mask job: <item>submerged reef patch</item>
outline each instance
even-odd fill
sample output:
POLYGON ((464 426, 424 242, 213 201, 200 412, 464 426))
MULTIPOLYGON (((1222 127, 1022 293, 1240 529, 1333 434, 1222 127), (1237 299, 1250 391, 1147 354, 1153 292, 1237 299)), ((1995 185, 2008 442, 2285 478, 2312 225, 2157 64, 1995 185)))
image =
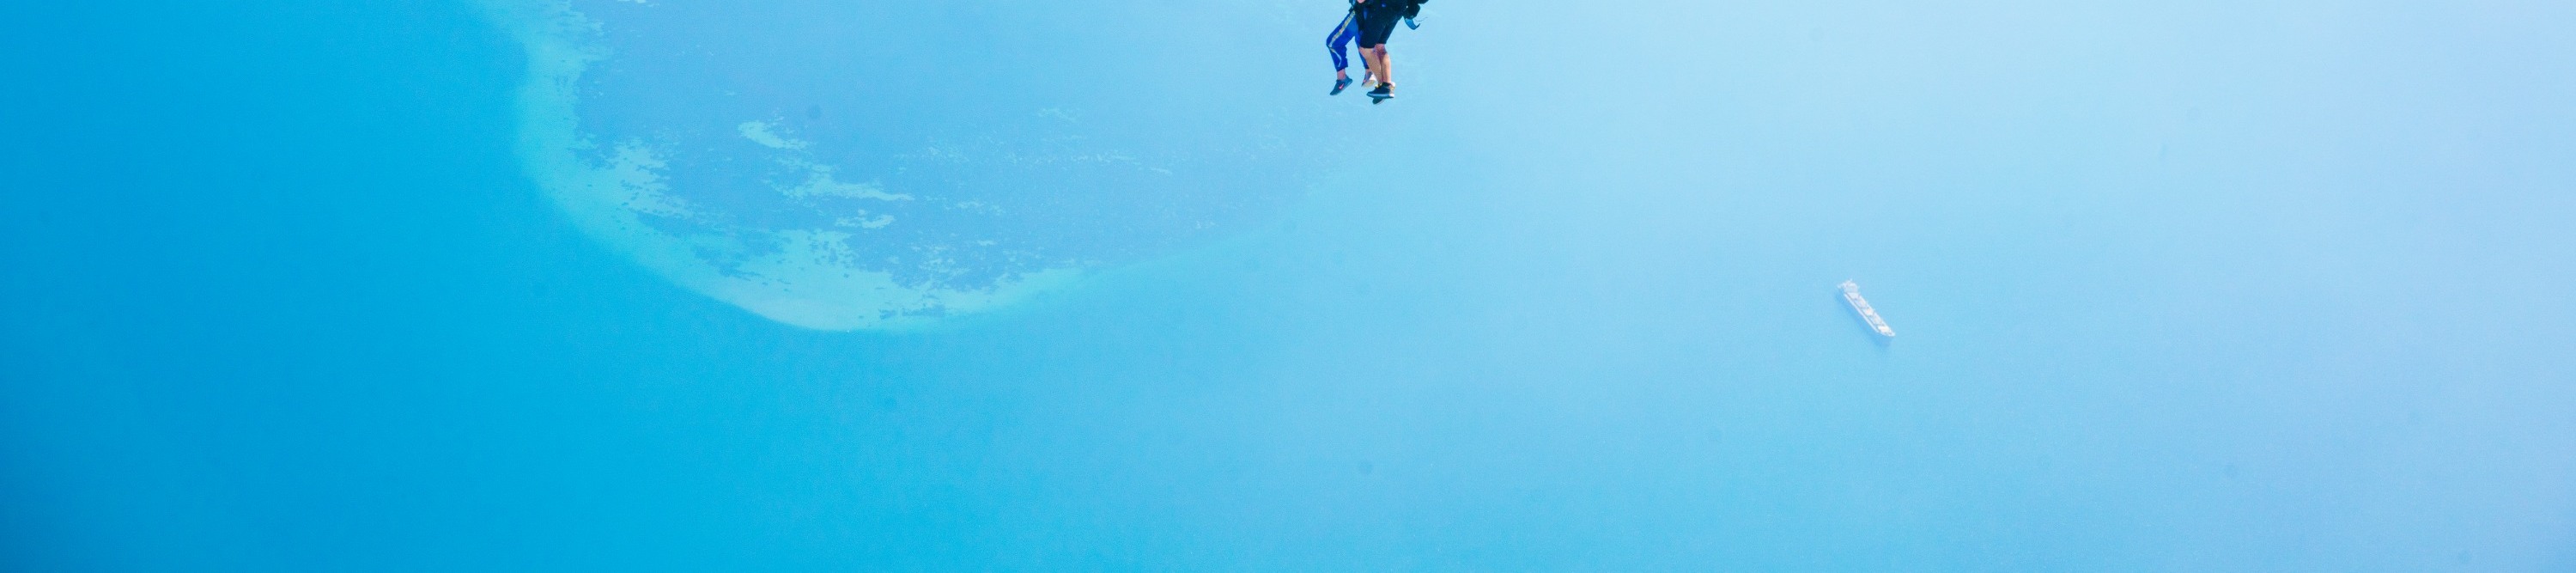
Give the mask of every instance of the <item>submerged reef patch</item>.
POLYGON ((609 0, 486 0, 487 11, 525 45, 530 65, 520 100, 519 155, 537 184, 588 234, 677 284, 789 325, 832 330, 911 328, 998 307, 1075 281, 1093 269, 1169 252, 1271 218, 1301 191, 1309 158, 1297 152, 1313 130, 1294 129, 1256 98, 1227 105, 1221 87, 1140 86, 1161 99, 1136 98, 1140 85, 1108 85, 1067 71, 1131 57, 1123 37, 1102 35, 1136 14, 1028 5, 1006 17, 956 4, 878 5, 791 1, 734 3, 609 0))

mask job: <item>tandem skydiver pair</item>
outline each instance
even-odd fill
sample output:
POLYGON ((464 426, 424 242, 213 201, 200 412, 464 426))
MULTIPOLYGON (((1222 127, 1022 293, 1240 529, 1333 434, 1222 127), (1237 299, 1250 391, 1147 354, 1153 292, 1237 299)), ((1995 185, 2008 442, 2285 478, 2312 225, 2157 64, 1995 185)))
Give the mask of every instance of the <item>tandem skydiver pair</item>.
POLYGON ((1347 75, 1348 57, 1345 51, 1347 45, 1357 42, 1363 62, 1369 96, 1375 104, 1394 97, 1390 63, 1385 45, 1399 20, 1411 28, 1419 29, 1413 20, 1426 0, 1351 0, 1351 6, 1345 17, 1327 38, 1327 47, 1335 66, 1337 79, 1330 95, 1338 95, 1351 85, 1352 79, 1347 75))

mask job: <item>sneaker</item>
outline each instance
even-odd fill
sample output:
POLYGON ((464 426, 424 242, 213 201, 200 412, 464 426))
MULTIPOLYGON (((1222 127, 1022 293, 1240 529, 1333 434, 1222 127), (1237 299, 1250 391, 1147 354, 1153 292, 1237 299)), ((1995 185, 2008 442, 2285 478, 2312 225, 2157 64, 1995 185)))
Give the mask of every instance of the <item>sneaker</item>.
POLYGON ((1390 99, 1394 97, 1391 84, 1380 84, 1366 94, 1370 97, 1377 100, 1390 99))
POLYGON ((1331 91, 1328 95, 1338 95, 1347 89, 1353 82, 1352 78, 1344 77, 1340 77, 1335 83, 1331 91))

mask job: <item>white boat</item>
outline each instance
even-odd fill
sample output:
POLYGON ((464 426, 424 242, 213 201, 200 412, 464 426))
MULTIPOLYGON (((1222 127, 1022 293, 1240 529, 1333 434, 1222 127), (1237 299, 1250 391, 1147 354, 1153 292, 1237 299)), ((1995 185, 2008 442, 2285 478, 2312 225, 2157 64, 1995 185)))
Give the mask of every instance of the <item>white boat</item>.
POLYGON ((1848 280, 1839 285, 1845 299, 1869 326, 1881 335, 1889 337, 1895 336, 1894 331, 1878 314, 1870 304, 1860 295, 1858 286, 1853 282, 1848 280))

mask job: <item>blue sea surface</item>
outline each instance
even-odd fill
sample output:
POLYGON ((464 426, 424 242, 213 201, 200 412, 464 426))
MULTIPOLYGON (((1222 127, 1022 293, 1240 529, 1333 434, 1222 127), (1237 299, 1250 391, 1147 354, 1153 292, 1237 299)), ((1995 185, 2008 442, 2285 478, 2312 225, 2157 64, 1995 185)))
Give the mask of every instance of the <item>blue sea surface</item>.
POLYGON ((825 2, 818 0, 254 0, 198 3, 110 0, 14 6, 0 28, 0 571, 2576 571, 2576 145, 2576 3, 2540 1, 1824 2, 1433 2, 1391 42, 1399 98, 1332 97, 1322 39, 1344 7, 1334 0, 825 2), (1853 279, 1899 335, 1873 334, 1834 288, 1853 279))

